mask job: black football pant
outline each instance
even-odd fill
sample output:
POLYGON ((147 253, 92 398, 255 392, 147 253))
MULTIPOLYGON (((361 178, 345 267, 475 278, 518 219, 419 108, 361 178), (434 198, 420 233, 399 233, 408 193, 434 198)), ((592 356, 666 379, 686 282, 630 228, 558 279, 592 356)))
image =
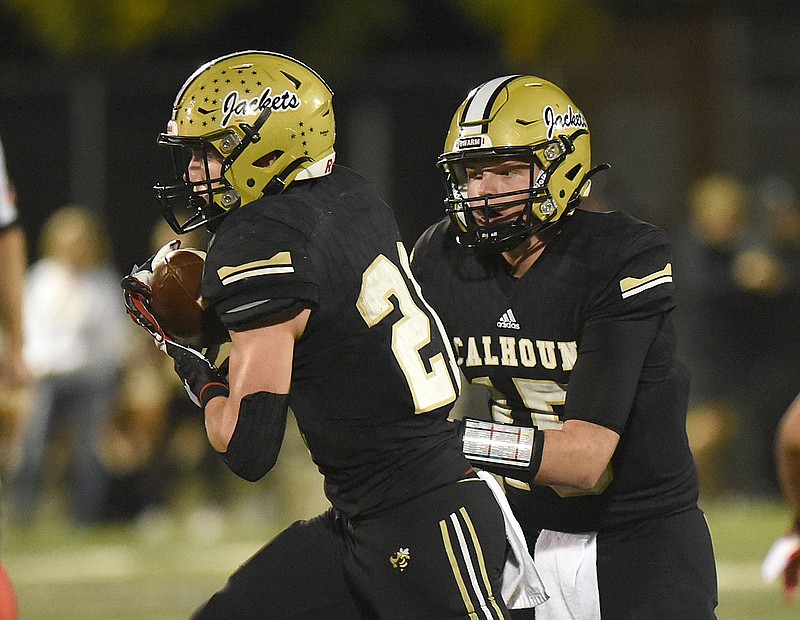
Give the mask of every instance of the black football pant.
POLYGON ((226 586, 195 614, 194 619, 304 619, 315 620, 418 619, 422 620, 471 619, 491 620, 510 617, 500 596, 506 541, 502 513, 487 484, 475 477, 440 488, 378 515, 349 522, 333 508, 311 520, 294 523, 252 557, 230 577, 226 586))
MULTIPOLYGON (((717 603, 717 578, 711 538, 704 514, 700 509, 694 508, 671 516, 654 520, 647 520, 619 531, 599 533, 597 540, 597 569, 601 616, 602 620, 714 620, 717 603)), ((513 620, 535 620, 534 610, 529 609, 511 612, 513 620)), ((528 539, 532 551, 536 541, 528 539)))

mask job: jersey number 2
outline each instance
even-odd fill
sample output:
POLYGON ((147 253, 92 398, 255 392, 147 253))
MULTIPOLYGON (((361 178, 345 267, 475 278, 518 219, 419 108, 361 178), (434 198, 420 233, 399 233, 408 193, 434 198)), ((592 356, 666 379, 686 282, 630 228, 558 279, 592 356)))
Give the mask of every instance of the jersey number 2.
POLYGON ((394 299, 401 316, 392 327, 391 349, 404 375, 414 401, 416 413, 426 413, 455 401, 460 387, 453 382, 458 380, 459 374, 448 340, 438 317, 424 300, 411 272, 406 252, 402 244, 398 244, 400 262, 405 273, 386 256, 380 254, 364 272, 357 307, 366 324, 371 328, 389 316, 395 308, 394 299), (431 328, 438 329, 446 352, 440 352, 427 360, 430 370, 428 371, 420 353, 421 349, 431 342, 431 328), (418 305, 409 289, 407 281, 413 285, 425 309, 418 305))

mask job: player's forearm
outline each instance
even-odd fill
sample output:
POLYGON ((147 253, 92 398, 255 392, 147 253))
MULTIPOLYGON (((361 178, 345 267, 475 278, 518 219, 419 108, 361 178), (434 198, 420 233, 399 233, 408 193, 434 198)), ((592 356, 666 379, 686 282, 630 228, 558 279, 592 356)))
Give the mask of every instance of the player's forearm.
POLYGON ((238 419, 238 402, 234 402, 230 397, 219 396, 210 400, 204 409, 206 431, 209 443, 216 451, 222 453, 226 451, 238 419))
POLYGON ((589 490, 595 488, 607 467, 616 444, 610 445, 606 442, 593 443, 587 433, 573 433, 561 429, 559 430, 544 430, 545 440, 541 465, 535 479, 538 484, 566 486, 581 490, 589 490))
POLYGON ((499 475, 538 484, 566 486, 581 490, 594 489, 602 478, 620 437, 614 431, 588 422, 573 420, 566 422, 560 430, 536 430, 532 428, 501 423, 464 419, 461 426, 464 453, 474 465, 499 475))

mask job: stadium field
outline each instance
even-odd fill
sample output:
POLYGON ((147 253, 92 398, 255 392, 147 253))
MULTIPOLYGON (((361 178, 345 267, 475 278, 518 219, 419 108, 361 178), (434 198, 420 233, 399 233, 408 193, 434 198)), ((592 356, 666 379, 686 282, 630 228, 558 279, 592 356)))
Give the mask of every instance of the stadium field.
MULTIPOLYGON (((89 530, 64 530, 63 521, 47 514, 31 529, 22 532, 5 526, 2 558, 17 588, 22 620, 156 620, 186 619, 193 609, 220 586, 237 565, 289 522, 269 515, 269 510, 254 510, 252 503, 233 507, 223 516, 186 510, 143 520, 135 525, 108 526, 89 530)), ((716 546, 720 591, 719 620, 769 619, 778 620, 800 617, 800 601, 791 607, 782 602, 778 583, 764 585, 759 574, 760 562, 775 537, 783 532, 790 519, 786 507, 778 502, 743 500, 720 500, 704 504, 716 546)))

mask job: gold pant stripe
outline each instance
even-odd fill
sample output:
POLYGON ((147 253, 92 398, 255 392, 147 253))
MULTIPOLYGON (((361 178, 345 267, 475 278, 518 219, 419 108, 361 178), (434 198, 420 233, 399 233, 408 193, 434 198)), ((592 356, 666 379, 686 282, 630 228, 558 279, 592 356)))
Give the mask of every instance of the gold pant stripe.
POLYGON ((479 539, 466 509, 463 506, 460 510, 462 517, 469 531, 474 544, 483 582, 489 598, 489 602, 496 612, 498 617, 502 618, 503 614, 496 602, 486 568, 483 554, 479 539))
MULTIPOLYGON (((452 513, 449 517, 456 540, 456 545, 451 537, 446 520, 440 520, 440 528, 447 555, 467 612, 471 620, 478 620, 482 617, 491 620, 495 617, 485 601, 477 576, 465 535, 464 528, 456 513, 452 513), (457 555, 460 556, 466 568, 466 575, 462 574, 462 570, 459 566, 457 555)), ((489 587, 481 551, 474 530, 469 522, 470 536, 481 566, 481 570, 487 590, 490 594, 491 604, 496 610, 497 607, 489 587)), ((465 509, 461 507, 460 512, 463 516, 467 515, 465 509)))
POLYGON ((478 620, 478 616, 475 613, 474 608, 465 584, 460 572, 448 530, 446 519, 439 522, 443 541, 447 555, 463 601, 467 612, 468 612, 470 620, 478 620))

